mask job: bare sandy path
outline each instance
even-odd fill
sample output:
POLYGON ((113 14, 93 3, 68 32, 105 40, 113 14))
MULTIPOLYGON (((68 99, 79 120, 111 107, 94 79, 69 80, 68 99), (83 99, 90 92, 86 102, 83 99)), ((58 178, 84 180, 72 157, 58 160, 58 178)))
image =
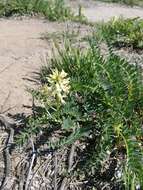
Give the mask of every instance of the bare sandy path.
POLYGON ((112 3, 107 3, 101 2, 94 0, 71 0, 71 2, 70 2, 74 10, 77 12, 79 3, 83 8, 83 14, 87 17, 89 21, 93 22, 104 21, 102 20, 106 21, 110 20, 112 17, 117 16, 117 17, 122 16, 126 18, 131 18, 138 17, 143 18, 143 8, 138 7, 134 7, 126 6, 118 4, 112 3))
POLYGON ((0 111, 4 111, 10 108, 9 112, 21 112, 23 105, 28 105, 31 100, 31 96, 26 92, 26 88, 35 85, 26 80, 27 78, 31 78, 34 76, 33 72, 38 72, 41 65, 41 59, 43 54, 49 51, 48 47, 46 42, 40 39, 41 33, 49 31, 49 32, 53 32, 58 29, 59 26, 48 22, 44 22, 43 20, 32 19, 22 20, 7 20, 3 19, 5 20, 0 20, 0 107, 0 111))

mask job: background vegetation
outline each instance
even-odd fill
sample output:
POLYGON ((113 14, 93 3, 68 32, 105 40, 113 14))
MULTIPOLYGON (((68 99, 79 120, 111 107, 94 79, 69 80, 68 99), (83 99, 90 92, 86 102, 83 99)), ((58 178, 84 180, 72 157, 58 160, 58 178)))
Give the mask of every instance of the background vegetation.
POLYGON ((3 16, 11 16, 15 14, 22 15, 29 14, 27 15, 39 14, 53 21, 58 20, 63 20, 67 19, 72 18, 73 14, 69 8, 65 6, 64 0, 5 0, 7 1, 3 0, 0 3, 0 15, 3 16))
POLYGON ((113 18, 113 19, 106 23, 100 24, 98 24, 97 28, 99 37, 100 39, 109 43, 110 45, 118 47, 129 47, 133 49, 143 49, 143 20, 138 18, 131 19, 117 18, 113 18))

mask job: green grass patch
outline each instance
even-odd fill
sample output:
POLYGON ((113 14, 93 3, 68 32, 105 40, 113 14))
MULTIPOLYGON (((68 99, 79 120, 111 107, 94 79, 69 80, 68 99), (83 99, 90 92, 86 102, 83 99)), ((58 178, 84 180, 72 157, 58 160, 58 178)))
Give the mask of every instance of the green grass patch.
POLYGON ((84 24, 88 24, 88 22, 86 18, 82 13, 82 9, 80 5, 79 8, 79 10, 77 15, 74 15, 70 7, 66 6, 66 5, 64 0, 5 0, 7 1, 3 0, 0 3, 0 17, 9 17, 13 15, 37 15, 42 16, 51 21, 55 21, 59 20, 60 21, 71 20, 75 22, 79 22, 84 24))
POLYGON ((111 45, 118 47, 130 47, 134 49, 143 49, 143 20, 138 18, 130 19, 119 18, 115 18, 110 21, 106 23, 98 24, 97 26, 98 36, 101 40, 105 40, 106 41, 111 45))
POLYGON ((4 16, 8 17, 13 15, 15 14, 22 15, 29 14, 27 15, 39 14, 52 21, 61 20, 71 19, 73 16, 73 14, 70 8, 66 6, 65 5, 64 0, 10 0, 4 1, 4 0, 0 2, 0 16, 4 16))

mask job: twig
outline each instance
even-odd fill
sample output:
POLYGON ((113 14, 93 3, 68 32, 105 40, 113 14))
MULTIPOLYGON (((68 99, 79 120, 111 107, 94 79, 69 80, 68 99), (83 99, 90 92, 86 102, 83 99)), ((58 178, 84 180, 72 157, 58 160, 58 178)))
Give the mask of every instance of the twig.
POLYGON ((57 159, 57 155, 55 151, 54 162, 55 169, 53 170, 55 170, 54 177, 54 190, 57 190, 58 189, 57 182, 57 173, 58 169, 58 165, 57 161, 58 163, 57 159))
MULTIPOLYGON (((28 163, 26 163, 24 159, 22 159, 20 162, 22 162, 21 165, 19 167, 21 167, 20 170, 18 171, 18 174, 19 174, 19 190, 23 190, 24 187, 24 184, 25 184, 24 182, 25 182, 25 171, 28 168, 28 163)), ((18 167, 18 166, 17 167, 18 167)))
POLYGON ((74 162, 74 158, 75 148, 76 148, 75 144, 73 144, 70 151, 68 165, 68 172, 69 174, 71 170, 72 170, 74 162))
MULTIPOLYGON (((32 181, 33 180, 35 176, 44 165, 47 166, 49 165, 49 160, 46 160, 46 163, 45 161, 41 164, 39 166, 35 172, 33 174, 31 179, 30 180, 29 185, 31 185, 32 181)), ((45 172, 43 170, 42 175, 40 172, 40 176, 41 174, 43 179, 44 178, 46 179, 47 181, 46 177, 44 177, 44 174, 45 172)))
POLYGON ((67 182, 68 184, 68 180, 65 176, 64 179, 62 181, 60 188, 60 190, 66 190, 67 182))
POLYGON ((25 188, 25 190, 28 190, 29 183, 32 170, 32 169, 36 155, 35 150, 34 144, 32 138, 30 140, 31 142, 33 153, 31 162, 29 170, 27 177, 25 188))
POLYGON ((12 147, 13 142, 14 130, 13 128, 15 124, 13 123, 8 122, 5 116, 4 115, 0 115, 0 120, 1 126, 4 126, 9 135, 7 140, 5 149, 4 149, 5 165, 4 177, 2 183, 0 187, 1 190, 4 189, 4 188, 7 184, 8 183, 10 178, 12 175, 11 173, 12 169, 12 165, 10 155, 10 151, 12 147))
MULTIPOLYGON (((71 147, 69 156, 68 161, 68 173, 70 173, 72 171, 74 162, 74 159, 75 147, 76 149, 75 142, 71 147)), ((67 186, 66 188, 68 182, 68 178, 66 177, 64 177, 62 181, 61 185, 59 189, 62 190, 66 190, 67 186)))
POLYGON ((55 169, 54 178, 54 190, 57 190, 58 189, 57 184, 57 172, 58 168, 57 159, 57 155, 55 151, 54 162, 55 167, 54 171, 55 169))

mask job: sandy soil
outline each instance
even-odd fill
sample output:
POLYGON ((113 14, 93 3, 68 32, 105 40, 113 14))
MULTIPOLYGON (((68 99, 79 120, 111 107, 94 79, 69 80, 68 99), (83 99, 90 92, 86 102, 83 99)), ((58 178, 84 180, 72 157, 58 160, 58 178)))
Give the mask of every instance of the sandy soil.
POLYGON ((3 112, 10 108, 9 112, 13 111, 14 112, 20 112, 23 105, 29 105, 29 102, 31 102, 31 98, 26 91, 26 88, 30 86, 33 87, 33 83, 31 84, 28 79, 32 78, 35 72, 39 71, 41 64, 41 59, 43 53, 48 52, 46 41, 40 40, 40 34, 47 31, 52 32, 56 29, 54 24, 49 23, 45 23, 41 20, 32 19, 28 20, 7 20, 3 19, 5 20, 0 20, 0 51, 0 104, 1 112, 3 112))
POLYGON ((70 2, 72 6, 74 11, 77 12, 78 12, 78 6, 81 5, 82 5, 83 9, 83 14, 87 17, 89 21, 93 22, 104 21, 102 20, 107 21, 111 19, 111 18, 117 16, 117 17, 122 16, 126 18, 140 17, 143 18, 143 8, 138 7, 134 7, 126 6, 118 4, 100 2, 95 0, 73 0, 70 2))

